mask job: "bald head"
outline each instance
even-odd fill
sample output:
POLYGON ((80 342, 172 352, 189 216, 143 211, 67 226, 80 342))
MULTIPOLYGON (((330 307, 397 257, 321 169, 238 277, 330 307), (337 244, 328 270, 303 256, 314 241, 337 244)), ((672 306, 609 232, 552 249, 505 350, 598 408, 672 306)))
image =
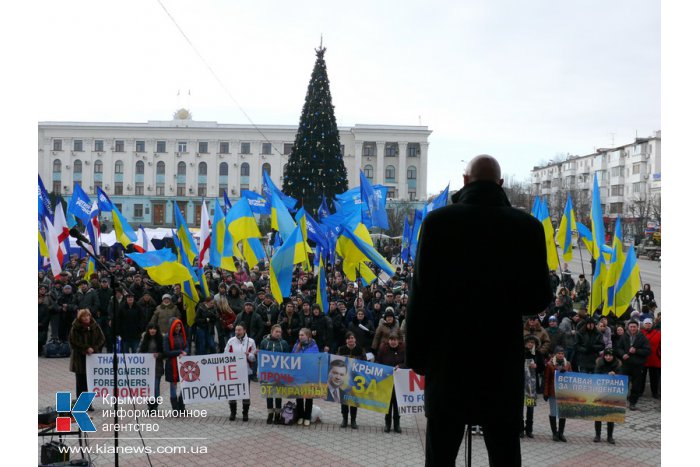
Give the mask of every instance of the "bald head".
POLYGON ((499 163, 494 157, 485 154, 474 157, 468 164, 464 176, 464 184, 466 185, 472 182, 479 181, 490 181, 502 185, 503 181, 501 177, 501 171, 499 163))

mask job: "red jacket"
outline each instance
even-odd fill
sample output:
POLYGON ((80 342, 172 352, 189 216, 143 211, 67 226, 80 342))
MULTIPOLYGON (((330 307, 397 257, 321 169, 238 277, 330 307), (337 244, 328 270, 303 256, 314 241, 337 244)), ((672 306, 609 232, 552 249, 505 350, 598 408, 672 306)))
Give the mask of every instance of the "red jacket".
POLYGON ((661 368, 661 331, 656 329, 652 329, 649 331, 642 329, 642 331, 649 341, 650 344, 651 352, 647 359, 645 363, 645 367, 661 368))

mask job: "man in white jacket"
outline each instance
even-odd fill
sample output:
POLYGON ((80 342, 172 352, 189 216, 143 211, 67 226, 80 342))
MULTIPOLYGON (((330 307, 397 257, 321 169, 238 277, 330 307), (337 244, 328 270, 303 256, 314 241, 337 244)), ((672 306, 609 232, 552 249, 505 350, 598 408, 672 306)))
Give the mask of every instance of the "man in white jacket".
MULTIPOLYGON (((235 335, 227 343, 224 350, 225 353, 245 353, 248 363, 248 377, 249 381, 252 374, 252 366, 256 361, 257 350, 255 340, 247 336, 245 324, 240 322, 235 328, 235 335)), ((250 399, 243 399, 243 415, 242 419, 244 422, 248 421, 248 414, 251 402, 250 399)), ((229 420, 235 420, 237 411, 237 401, 229 401, 230 413, 229 420)))

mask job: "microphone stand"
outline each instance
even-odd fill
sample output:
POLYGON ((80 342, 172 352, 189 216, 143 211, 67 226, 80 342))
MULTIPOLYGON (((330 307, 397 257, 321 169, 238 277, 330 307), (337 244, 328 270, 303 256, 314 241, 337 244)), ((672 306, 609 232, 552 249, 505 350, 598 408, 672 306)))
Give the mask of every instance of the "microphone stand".
MULTIPOLYGON (((118 368, 117 337, 116 331, 118 319, 116 293, 116 288, 117 282, 114 274, 110 274, 110 285, 112 289, 112 303, 113 313, 112 322, 113 370, 114 418, 114 424, 116 429, 119 423, 119 418, 117 414, 118 410, 118 378, 117 380, 118 368)), ((109 273, 109 270, 106 265, 97 258, 95 254, 88 249, 80 238, 76 238, 77 245, 90 257, 94 260, 97 267, 109 273)), ((115 429, 114 432, 115 450, 114 455, 114 463, 115 467, 119 467, 118 454, 118 435, 119 431, 115 429)))

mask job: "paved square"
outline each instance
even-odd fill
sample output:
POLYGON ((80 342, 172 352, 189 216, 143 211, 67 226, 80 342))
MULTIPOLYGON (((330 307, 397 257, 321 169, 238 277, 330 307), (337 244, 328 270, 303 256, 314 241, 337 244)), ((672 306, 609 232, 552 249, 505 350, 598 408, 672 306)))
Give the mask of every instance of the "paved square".
MULTIPOLYGON (((144 438, 171 438, 167 439, 146 439, 145 443, 154 450, 149 459, 153 465, 219 465, 266 466, 295 465, 324 466, 421 466, 424 462, 425 417, 410 415, 401 417, 403 434, 383 433, 384 415, 361 409, 358 413, 359 430, 340 429, 341 416, 338 404, 321 401, 313 402, 323 410, 322 422, 307 427, 267 425, 264 399, 253 398, 249 422, 241 422, 240 417, 232 423, 228 419, 228 406, 226 402, 191 405, 191 409, 207 409, 207 418, 139 419, 140 423, 158 423, 158 432, 142 432, 144 438), (194 446, 200 453, 154 453, 158 446, 166 448, 177 446, 194 446), (202 446, 207 448, 206 454, 201 453, 202 446), (186 438, 206 438, 201 441, 186 438)), ((660 402, 650 398, 648 390, 638 403, 639 411, 627 413, 627 423, 615 425, 616 446, 593 442, 593 422, 568 419, 566 427, 567 443, 553 442, 549 431, 548 406, 541 401, 535 412, 534 438, 521 441, 523 466, 655 466, 661 463, 661 431, 660 402)), ((39 358, 39 384, 38 407, 54 406, 56 390, 74 390, 74 375, 68 371, 68 359, 53 359, 39 358)), ((112 437, 114 433, 101 431, 102 424, 112 423, 113 419, 103 417, 100 398, 91 414, 98 431, 87 439, 90 445, 114 446, 112 439, 95 439, 112 437)), ((474 436, 472 462, 474 466, 488 466, 485 446, 480 436, 474 436)), ((149 466, 145 453, 119 455, 120 466, 149 466)), ((142 443, 137 432, 120 432, 119 446, 140 447, 142 443)), ((113 454, 102 453, 92 457, 95 466, 113 465, 113 454)), ((464 442, 456 464, 464 465, 464 442)), ((77 446, 77 439, 66 438, 68 446, 77 446)), ((161 392, 169 393, 167 383, 162 381, 161 392)), ((251 393, 257 393, 257 383, 252 383, 251 393)), ((38 453, 44 440, 38 439, 38 453)), ((132 418, 121 423, 137 423, 132 418)))

